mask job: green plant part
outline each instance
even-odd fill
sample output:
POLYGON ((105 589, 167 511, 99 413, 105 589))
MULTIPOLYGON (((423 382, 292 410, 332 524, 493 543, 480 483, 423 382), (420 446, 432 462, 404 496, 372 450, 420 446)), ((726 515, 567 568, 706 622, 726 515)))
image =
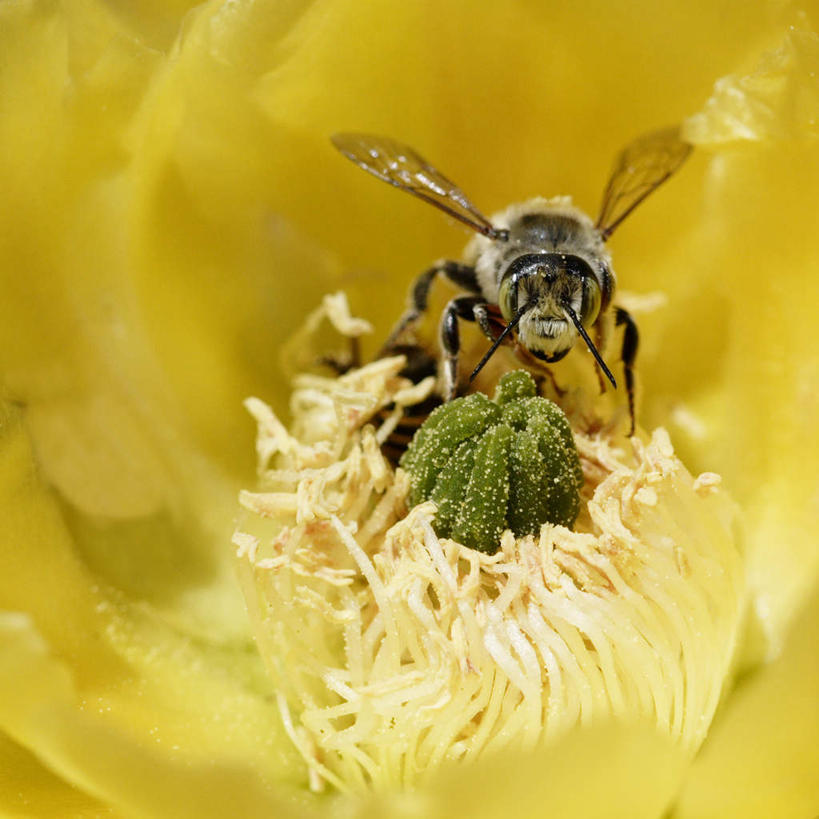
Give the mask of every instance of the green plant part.
POLYGON ((410 505, 433 499, 439 508, 434 524, 437 534, 489 554, 498 550, 501 533, 508 527, 517 537, 538 533, 542 524, 548 522, 571 528, 577 516, 583 476, 569 423, 563 412, 553 402, 537 396, 535 382, 527 372, 520 370, 508 373, 500 379, 493 401, 479 392, 439 406, 416 433, 400 463, 410 476, 410 505))

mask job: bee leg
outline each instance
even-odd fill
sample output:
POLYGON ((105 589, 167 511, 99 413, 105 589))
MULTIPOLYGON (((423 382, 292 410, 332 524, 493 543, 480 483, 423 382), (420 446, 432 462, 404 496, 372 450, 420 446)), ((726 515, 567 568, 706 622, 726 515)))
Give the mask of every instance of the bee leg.
POLYGON ((460 346, 458 319, 481 323, 478 317, 488 303, 482 296, 463 296, 451 300, 446 307, 442 315, 440 330, 441 343, 445 354, 444 369, 444 401, 451 401, 457 393, 458 357, 460 346))
POLYGON ((481 300, 473 306, 473 317, 488 340, 493 343, 496 341, 499 331, 492 325, 487 308, 487 302, 481 300))
POLYGON ((449 260, 441 260, 417 277, 410 291, 409 298, 410 305, 394 327, 379 353, 379 357, 390 354, 402 333, 421 318, 427 309, 429 292, 433 282, 438 275, 442 274, 453 283, 464 289, 477 294, 480 290, 475 271, 473 267, 449 260))
POLYGON ((637 326, 632 316, 625 309, 617 307, 615 311, 615 322, 617 326, 625 325, 621 355, 624 368, 625 383, 628 399, 631 424, 629 435, 633 435, 635 430, 635 412, 634 367, 638 346, 639 336, 637 326))

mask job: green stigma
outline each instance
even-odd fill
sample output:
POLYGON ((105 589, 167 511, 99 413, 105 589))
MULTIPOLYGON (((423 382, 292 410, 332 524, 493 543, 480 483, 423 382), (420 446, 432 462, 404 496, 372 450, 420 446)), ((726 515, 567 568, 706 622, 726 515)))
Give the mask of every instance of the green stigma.
POLYGON ((416 433, 400 463, 410 476, 410 502, 413 506, 430 499, 438 506, 434 527, 439 537, 448 537, 477 550, 491 554, 498 550, 501 533, 508 528, 518 537, 537 534, 545 522, 571 527, 577 517, 583 476, 567 416, 552 402, 537 396, 535 382, 527 372, 520 370, 508 373, 500 379, 493 401, 479 393, 456 399, 437 408, 416 433))

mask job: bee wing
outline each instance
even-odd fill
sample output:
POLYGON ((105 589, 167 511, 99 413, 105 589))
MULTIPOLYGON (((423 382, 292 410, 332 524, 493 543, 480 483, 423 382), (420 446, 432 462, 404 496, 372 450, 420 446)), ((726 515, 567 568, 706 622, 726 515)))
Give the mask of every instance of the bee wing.
POLYGON ((493 239, 505 238, 506 232, 495 228, 475 207, 457 186, 430 164, 411 147, 386 137, 355 133, 339 133, 331 137, 332 142, 342 154, 365 170, 382 180, 407 192, 442 210, 478 232, 493 239))
POLYGON ((644 135, 627 146, 618 157, 604 194, 597 226, 605 240, 630 213, 642 201, 673 174, 683 163, 691 151, 691 145, 680 138, 679 128, 673 127, 644 135))

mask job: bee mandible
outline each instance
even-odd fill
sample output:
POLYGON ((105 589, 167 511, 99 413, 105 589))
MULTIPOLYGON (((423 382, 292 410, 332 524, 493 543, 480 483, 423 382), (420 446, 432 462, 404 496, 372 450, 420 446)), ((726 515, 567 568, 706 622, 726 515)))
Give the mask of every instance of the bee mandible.
POLYGON ((507 207, 490 220, 483 216, 455 184, 408 146, 386 137, 355 133, 338 133, 331 140, 341 153, 374 176, 438 208, 478 233, 467 245, 462 262, 441 259, 417 278, 410 291, 409 306, 397 323, 384 346, 385 353, 394 348, 402 334, 424 316, 432 283, 440 274, 470 294, 451 299, 444 310, 440 325, 440 341, 444 358, 444 398, 451 401, 458 389, 459 319, 476 323, 492 344, 470 376, 471 382, 502 343, 516 337, 519 352, 549 365, 562 359, 581 338, 595 359, 600 385, 604 389, 606 377, 616 389, 616 379, 602 357, 612 323, 624 326, 621 353, 633 435, 635 425, 634 366, 638 343, 637 326, 628 311, 612 304, 616 281, 605 242, 633 209, 680 168, 692 149, 675 127, 646 134, 628 145, 617 158, 595 223, 566 197, 537 198, 507 207))

